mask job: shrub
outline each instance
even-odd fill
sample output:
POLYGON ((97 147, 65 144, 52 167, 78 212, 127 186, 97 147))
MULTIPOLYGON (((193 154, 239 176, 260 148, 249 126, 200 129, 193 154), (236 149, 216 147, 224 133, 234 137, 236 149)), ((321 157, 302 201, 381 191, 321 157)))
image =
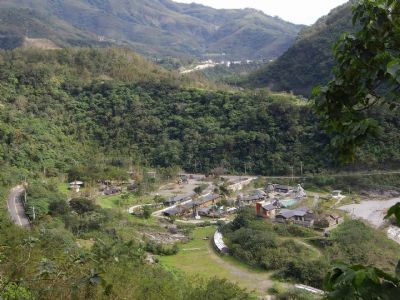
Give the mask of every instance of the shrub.
POLYGON ((75 198, 70 201, 70 207, 76 212, 81 215, 90 212, 95 211, 97 207, 94 202, 89 199, 85 198, 75 198))
POLYGON ((70 209, 66 201, 62 200, 58 200, 54 201, 49 204, 49 214, 53 216, 65 215, 69 213, 70 209))

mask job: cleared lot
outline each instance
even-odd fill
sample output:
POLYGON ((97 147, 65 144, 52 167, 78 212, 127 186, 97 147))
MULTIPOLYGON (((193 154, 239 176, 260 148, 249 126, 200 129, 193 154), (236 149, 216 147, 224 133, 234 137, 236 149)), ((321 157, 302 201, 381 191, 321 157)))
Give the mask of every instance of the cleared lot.
POLYGON ((397 203, 400 202, 400 198, 394 198, 396 199, 384 200, 373 200, 363 201, 358 204, 352 204, 339 207, 339 209, 343 210, 350 214, 354 218, 361 218, 367 221, 375 227, 377 228, 381 226, 385 223, 384 217, 388 209, 397 203))

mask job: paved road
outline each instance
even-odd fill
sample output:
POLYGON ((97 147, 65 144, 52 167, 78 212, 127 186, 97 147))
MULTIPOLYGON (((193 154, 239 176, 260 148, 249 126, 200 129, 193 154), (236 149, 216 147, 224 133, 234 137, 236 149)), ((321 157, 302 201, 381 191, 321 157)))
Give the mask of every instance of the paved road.
POLYGON ((7 204, 8 210, 11 217, 15 224, 22 227, 26 228, 30 228, 30 224, 29 220, 26 215, 25 212, 22 202, 20 200, 21 196, 24 191, 24 190, 23 186, 15 186, 10 192, 9 199, 8 197, 7 204))
POLYGON ((335 174, 319 174, 311 175, 309 174, 302 176, 260 176, 261 178, 270 179, 294 179, 311 178, 323 176, 336 177, 354 177, 352 176, 364 177, 380 175, 396 175, 400 174, 400 171, 372 171, 368 172, 353 172, 345 173, 339 174, 341 173, 335 174))

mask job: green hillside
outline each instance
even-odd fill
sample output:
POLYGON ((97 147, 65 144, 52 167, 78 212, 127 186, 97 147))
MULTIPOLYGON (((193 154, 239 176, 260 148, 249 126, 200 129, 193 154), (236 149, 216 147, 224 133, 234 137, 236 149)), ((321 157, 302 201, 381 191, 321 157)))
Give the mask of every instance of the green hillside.
POLYGON ((293 91, 295 94, 307 96, 311 95, 312 88, 316 85, 328 82, 331 76, 331 71, 334 64, 332 49, 334 44, 343 33, 352 31, 352 15, 351 4, 348 3, 335 9, 328 15, 322 18, 315 24, 309 28, 304 29, 300 34, 296 42, 281 56, 274 62, 262 69, 250 75, 246 81, 248 85, 260 87, 267 87, 276 91, 293 91))
MULTIPOLYGON (((27 191, 27 214, 35 217, 33 229, 29 231, 18 228, 9 221, 5 203, 0 208, 0 297, 7 299, 216 299, 256 299, 232 283, 217 279, 193 278, 175 269, 164 267, 158 263, 148 264, 145 232, 166 231, 165 223, 159 224, 153 219, 133 217, 120 208, 106 209, 97 206, 93 199, 81 198, 68 200, 71 194, 66 194, 65 180, 83 179, 88 186, 82 196, 92 197, 91 188, 98 180, 106 178, 126 180, 128 168, 132 166, 143 171, 154 167, 171 180, 173 171, 182 168, 189 171, 206 173, 217 167, 224 167, 232 173, 287 175, 293 169, 298 175, 301 161, 306 174, 343 169, 335 161, 326 136, 319 125, 319 120, 308 102, 287 94, 274 94, 264 91, 222 91, 162 69, 129 50, 99 49, 62 49, 58 50, 26 50, 0 51, 0 197, 5 199, 9 190, 27 176, 29 184, 27 191)), ((359 152, 352 170, 364 168, 394 168, 400 166, 400 123, 395 112, 378 108, 373 112, 385 130, 385 139, 370 140, 359 152)), ((141 193, 148 192, 155 182, 141 177, 140 182, 141 193)), ((172 246, 164 245, 154 254, 167 255, 174 252, 172 246)), ((319 267, 318 277, 324 269, 319 267)), ((289 273, 286 277, 296 278, 289 273)))
MULTIPOLYGON (((28 170, 40 170, 44 168, 55 173, 64 172, 74 164, 93 160, 96 156, 125 157, 144 165, 166 167, 178 165, 189 171, 208 172, 215 167, 222 166, 233 172, 249 172, 257 174, 289 175, 293 165, 298 171, 302 160, 305 172, 313 173, 338 167, 328 146, 328 139, 319 126, 319 120, 308 103, 289 95, 247 91, 238 92, 214 91, 205 86, 155 66, 134 53, 120 50, 73 50, 1 52, 0 61, 0 100, 3 108, 0 112, 0 157, 4 164, 28 170)), ((399 165, 399 127, 393 113, 382 109, 374 111, 386 132, 386 140, 376 140, 368 144, 360 151, 354 168, 395 167, 399 165), (392 142, 386 144, 388 137, 392 142)))
MULTIPOLYGON (((0 31, 9 36, 16 34, 31 37, 48 38, 61 46, 94 45, 98 46, 121 45, 132 47, 137 51, 148 56, 168 55, 173 56, 185 56, 192 55, 200 57, 204 55, 223 55, 232 59, 261 58, 269 59, 278 57, 291 45, 302 27, 266 15, 259 11, 249 9, 243 10, 218 10, 195 4, 181 4, 166 0, 139 1, 135 0, 128 1, 116 0, 74 0, 70 1, 30 0, 6 0, 0 2, 0 11, 9 17, 0 19, 0 31)), ((1 48, 10 48, 15 44, 11 42, 1 48)))

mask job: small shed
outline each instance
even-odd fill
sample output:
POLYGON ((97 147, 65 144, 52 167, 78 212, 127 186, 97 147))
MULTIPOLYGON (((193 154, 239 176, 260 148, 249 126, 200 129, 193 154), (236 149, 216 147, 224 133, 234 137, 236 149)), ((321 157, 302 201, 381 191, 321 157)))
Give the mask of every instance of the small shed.
POLYGON ((69 189, 73 191, 74 192, 79 192, 83 183, 82 181, 73 181, 75 182, 71 182, 69 185, 69 189))
POLYGON ((339 224, 342 222, 343 222, 343 218, 337 214, 333 213, 328 213, 320 217, 316 222, 316 226, 322 228, 327 228, 338 225, 339 224))
POLYGON ((333 190, 331 194, 334 199, 341 199, 345 197, 345 196, 342 195, 342 191, 340 190, 333 190))

